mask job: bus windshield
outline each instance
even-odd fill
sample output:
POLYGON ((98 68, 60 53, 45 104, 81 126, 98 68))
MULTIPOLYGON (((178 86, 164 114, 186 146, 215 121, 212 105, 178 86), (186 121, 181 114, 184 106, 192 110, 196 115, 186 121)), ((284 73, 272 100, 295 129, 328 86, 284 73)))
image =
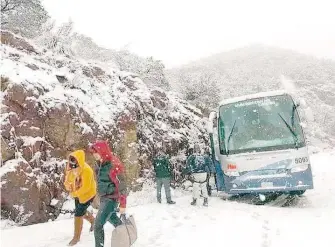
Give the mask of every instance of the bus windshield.
POLYGON ((221 154, 233 154, 256 151, 257 152, 293 148, 297 148, 305 146, 305 142, 302 129, 300 125, 300 121, 295 105, 291 96, 284 94, 284 95, 264 97, 241 101, 221 106, 219 113, 219 125, 218 131, 220 151, 221 154))

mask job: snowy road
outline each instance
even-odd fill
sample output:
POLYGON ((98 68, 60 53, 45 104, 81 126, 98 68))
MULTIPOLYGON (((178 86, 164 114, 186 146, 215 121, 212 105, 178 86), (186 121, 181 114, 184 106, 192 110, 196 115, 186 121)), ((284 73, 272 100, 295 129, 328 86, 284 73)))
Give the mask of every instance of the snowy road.
MULTIPOLYGON (((176 198, 177 205, 160 205, 153 203, 129 208, 129 212, 135 215, 140 237, 134 247, 182 247, 190 246, 194 247, 217 246, 280 247, 320 246, 325 247, 335 247, 335 238, 334 234, 335 224, 335 152, 312 155, 312 164, 315 189, 307 192, 300 198, 298 202, 288 207, 279 207, 268 205, 258 206, 236 201, 226 201, 216 197, 211 197, 208 209, 201 206, 193 207, 189 205, 190 196, 176 198)), ((66 219, 43 224, 8 229, 1 231, 1 247, 55 247, 66 246, 72 235, 73 220, 66 219)), ((89 225, 85 223, 81 242, 76 246, 81 247, 90 247, 94 246, 93 234, 88 232, 89 225)), ((106 229, 108 233, 106 246, 110 246, 110 233, 112 229, 111 225, 107 225, 106 229)))

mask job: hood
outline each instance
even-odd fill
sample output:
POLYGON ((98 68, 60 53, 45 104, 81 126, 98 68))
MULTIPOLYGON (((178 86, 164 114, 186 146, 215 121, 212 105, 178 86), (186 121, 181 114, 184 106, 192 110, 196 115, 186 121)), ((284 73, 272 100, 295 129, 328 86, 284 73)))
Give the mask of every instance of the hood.
POLYGON ((78 162, 79 167, 82 168, 84 167, 85 163, 85 152, 82 150, 78 150, 76 151, 75 151, 69 154, 69 158, 71 156, 75 158, 76 158, 76 159, 78 162))
POLYGON ((96 152, 101 156, 103 161, 112 160, 112 151, 107 142, 108 141, 97 141, 90 147, 91 151, 96 152))
POLYGON ((111 162, 114 167, 118 167, 120 169, 124 169, 124 167, 118 157, 113 155, 112 150, 108 144, 108 142, 106 141, 97 141, 92 145, 90 147, 90 151, 93 152, 97 152, 102 158, 102 162, 109 161, 111 162))

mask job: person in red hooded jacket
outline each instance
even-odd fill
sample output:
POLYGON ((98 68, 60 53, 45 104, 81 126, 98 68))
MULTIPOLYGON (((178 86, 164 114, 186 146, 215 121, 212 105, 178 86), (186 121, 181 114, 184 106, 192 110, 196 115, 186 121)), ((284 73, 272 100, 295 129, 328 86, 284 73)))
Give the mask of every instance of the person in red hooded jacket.
POLYGON ((98 141, 89 147, 97 163, 98 167, 97 172, 97 188, 100 199, 100 206, 96 217, 94 226, 95 244, 96 247, 104 247, 104 224, 108 221, 115 227, 123 223, 117 214, 118 208, 121 215, 125 213, 127 189, 126 182, 125 170, 124 166, 116 156, 112 154, 110 147, 106 141, 98 141))

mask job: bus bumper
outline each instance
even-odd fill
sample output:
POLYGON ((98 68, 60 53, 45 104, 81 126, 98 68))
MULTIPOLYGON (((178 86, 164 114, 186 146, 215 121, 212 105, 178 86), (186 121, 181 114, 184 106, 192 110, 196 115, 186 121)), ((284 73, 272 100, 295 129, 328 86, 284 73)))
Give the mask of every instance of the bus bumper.
POLYGON ((265 175, 259 176, 251 175, 247 173, 237 177, 231 177, 225 176, 225 192, 229 194, 242 194, 255 193, 259 194, 263 193, 280 192, 304 191, 310 189, 314 189, 313 183, 312 174, 310 169, 303 172, 291 173, 288 172, 279 174, 271 175, 265 175))

